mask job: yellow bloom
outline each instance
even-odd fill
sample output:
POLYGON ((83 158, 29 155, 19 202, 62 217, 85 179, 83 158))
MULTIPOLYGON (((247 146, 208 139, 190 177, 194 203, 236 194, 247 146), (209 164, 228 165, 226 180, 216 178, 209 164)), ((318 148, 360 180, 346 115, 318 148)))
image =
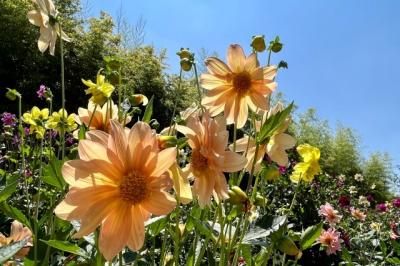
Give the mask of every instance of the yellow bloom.
POLYGON ((206 59, 205 63, 209 73, 201 75, 201 86, 207 90, 203 99, 202 104, 209 109, 211 115, 215 116, 223 112, 228 124, 236 123, 237 128, 242 128, 246 123, 248 116, 248 108, 255 112, 257 109, 268 110, 268 102, 267 98, 277 86, 274 80, 276 73, 276 66, 260 67, 255 52, 246 57, 243 50, 240 46, 235 44, 229 47, 227 57, 227 64, 217 58, 213 57, 206 59))
POLYGON ((89 88, 85 90, 86 95, 90 94, 93 96, 89 99, 94 103, 99 105, 103 105, 111 95, 115 88, 112 84, 105 82, 105 76, 102 75, 98 73, 97 76, 96 84, 94 83, 90 80, 86 80, 82 79, 82 82, 89 88))
POLYGON ((23 118, 24 122, 29 124, 30 126, 30 133, 36 133, 36 138, 40 139, 44 137, 45 129, 44 124, 45 126, 45 120, 47 120, 49 115, 49 109, 45 108, 41 110, 38 107, 34 106, 31 110, 31 112, 27 112, 23 114, 23 118))
POLYGON ((57 36, 61 36, 63 40, 70 42, 69 38, 62 30, 60 33, 60 27, 57 21, 58 12, 55 8, 54 3, 50 0, 33 0, 37 7, 37 9, 28 12, 27 16, 30 23, 36 26, 40 27, 40 36, 38 40, 38 48, 42 53, 46 51, 50 46, 49 50, 51 55, 54 55, 55 47, 57 39, 57 36))
POLYGON ((81 227, 74 237, 82 237, 91 233, 101 226, 99 237, 99 248, 104 257, 109 261, 126 246, 135 251, 139 250, 143 246, 145 238, 145 222, 153 215, 167 215, 175 208, 176 202, 173 196, 168 193, 172 185, 168 170, 176 161, 176 147, 168 148, 161 151, 158 148, 156 135, 147 124, 138 121, 129 131, 116 121, 112 119, 110 134, 97 130, 92 130, 87 133, 87 139, 80 141, 78 147, 79 159, 66 162, 62 168, 63 177, 69 185, 69 191, 64 200, 59 204, 55 210, 56 215, 62 219, 69 220, 81 220, 81 227))
POLYGON ((64 127, 64 131, 67 132, 72 131, 77 128, 77 126, 75 122, 75 114, 71 114, 68 116, 67 110, 61 109, 60 108, 59 112, 53 112, 53 113, 49 118, 46 124, 46 128, 53 129, 57 131, 61 132, 63 125, 64 127))
POLYGON ((300 182, 301 179, 307 182, 311 182, 316 174, 318 174, 322 171, 319 165, 320 151, 319 149, 308 144, 302 144, 296 148, 298 152, 303 159, 303 162, 297 163, 294 168, 294 171, 290 177, 291 181, 296 183, 300 182))

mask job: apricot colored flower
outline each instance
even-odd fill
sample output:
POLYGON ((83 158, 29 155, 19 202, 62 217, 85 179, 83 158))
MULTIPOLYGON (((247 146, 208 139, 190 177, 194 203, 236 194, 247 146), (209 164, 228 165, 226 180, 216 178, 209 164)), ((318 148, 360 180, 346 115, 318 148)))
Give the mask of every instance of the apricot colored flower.
POLYGON ((75 122, 75 114, 70 114, 69 116, 66 110, 61 108, 58 112, 53 112, 53 113, 49 118, 46 124, 47 128, 57 130, 55 131, 61 132, 63 126, 64 128, 63 129, 66 133, 72 131, 77 128, 77 124, 75 122))
POLYGON ((227 57, 227 64, 215 57, 208 58, 205 62, 209 73, 201 75, 201 86, 207 90, 201 104, 210 110, 211 117, 223 112, 228 124, 236 123, 237 128, 242 128, 246 123, 248 116, 248 108, 255 112, 257 109, 268 110, 268 101, 267 96, 275 90, 276 86, 274 80, 276 73, 276 66, 260 67, 257 59, 257 55, 253 53, 246 57, 242 48, 238 44, 233 44, 228 48, 227 57))
POLYGON ((62 219, 69 220, 80 220, 81 224, 80 230, 73 236, 80 237, 90 234, 100 225, 99 249, 109 262, 114 256, 126 246, 135 251, 139 250, 143 246, 145 233, 144 222, 150 218, 151 214, 158 215, 165 215, 171 212, 176 206, 176 200, 165 191, 171 189, 172 183, 167 171, 175 163, 176 153, 176 148, 169 148, 159 151, 155 134, 146 123, 138 122, 129 130, 125 130, 123 126, 116 121, 112 119, 110 134, 97 130, 87 131, 87 139, 79 141, 78 151, 80 159, 68 161, 62 166, 62 174, 66 181, 70 185, 68 194, 55 210, 56 215, 62 219))
POLYGON ((365 221, 366 216, 367 215, 359 210, 360 209, 351 208, 351 215, 355 218, 362 221, 365 221))
POLYGON ((96 80, 96 83, 94 83, 90 80, 86 80, 82 79, 82 82, 89 88, 85 90, 86 95, 90 94, 92 95, 90 99, 88 99, 94 103, 94 104, 103 105, 110 97, 112 93, 115 89, 113 85, 105 81, 105 76, 104 76, 99 73, 98 72, 96 80))
POLYGON ((318 210, 319 215, 323 216, 328 223, 332 225, 339 223, 342 217, 337 210, 336 211, 330 203, 326 203, 325 205, 321 205, 319 211, 318 210))
POLYGON ((49 48, 50 55, 54 55, 57 36, 61 36, 62 39, 68 42, 71 40, 62 30, 60 32, 60 27, 57 21, 58 12, 55 7, 51 0, 32 0, 36 5, 37 9, 28 12, 27 16, 30 23, 36 26, 40 27, 40 36, 38 40, 38 49, 43 53, 49 48))
POLYGON ((23 121, 28 124, 30 125, 30 134, 34 133, 36 134, 36 138, 40 139, 44 137, 45 129, 45 121, 48 119, 49 115, 49 109, 45 108, 41 110, 38 107, 34 106, 31 110, 30 112, 27 112, 23 114, 23 121))
POLYGON ((333 228, 329 228, 327 231, 323 230, 319 238, 319 242, 324 246, 326 247, 326 251, 327 255, 336 254, 336 252, 341 250, 340 238, 340 232, 338 232, 333 228))
MULTIPOLYGON (((275 162, 280 166, 286 166, 288 163, 288 156, 286 150, 294 147, 296 143, 295 138, 285 133, 292 119, 288 118, 283 122, 279 128, 275 131, 267 144, 259 144, 259 149, 257 155, 255 167, 255 173, 257 173, 260 169, 263 158, 267 154, 270 159, 275 162)), ((255 156, 256 144, 254 139, 251 139, 247 136, 236 141, 236 151, 241 152, 245 152, 247 161, 246 169, 250 172, 252 167, 253 161, 255 156)), ((265 122, 266 118, 277 113, 278 112, 283 110, 283 105, 279 103, 267 113, 263 111, 260 111, 259 114, 263 117, 261 122, 257 120, 256 125, 256 131, 260 131, 261 123, 265 122)), ((232 150, 233 145, 229 146, 232 150)))
MULTIPOLYGON (((118 120, 118 106, 111 101, 110 104, 104 104, 103 107, 95 104, 91 101, 89 101, 87 109, 82 108, 78 108, 78 115, 75 116, 75 122, 80 125, 84 124, 88 128, 90 121, 90 126, 89 130, 100 130, 104 131, 108 133, 111 127, 110 122, 110 116, 112 120, 118 120)), ((131 120, 131 116, 127 116, 125 122, 127 125, 131 120)), ((125 119, 119 121, 122 125, 125 119)))
POLYGON ((228 132, 226 128, 225 118, 219 117, 211 119, 207 111, 203 116, 201 120, 197 117, 190 116, 187 120, 187 126, 177 126, 177 130, 186 135, 189 145, 192 150, 189 166, 184 171, 188 173, 188 177, 194 177, 193 193, 197 196, 200 206, 208 205, 211 201, 211 197, 213 193, 220 200, 228 198, 228 186, 223 172, 235 172, 241 170, 245 166, 246 162, 245 158, 231 151, 227 150, 228 138, 228 132))
POLYGON ((319 149, 308 144, 302 144, 297 147, 297 151, 303 159, 303 162, 297 163, 294 167, 294 171, 290 177, 291 181, 297 183, 301 180, 303 180, 307 182, 311 182, 313 180, 314 176, 320 173, 321 169, 319 165, 320 151, 319 149))
POLYGON ((5 237, 1 232, 0 235, 0 247, 8 245, 14 242, 20 241, 26 239, 27 239, 27 242, 25 246, 15 254, 16 259, 17 258, 22 258, 26 256, 29 252, 30 247, 34 246, 33 245, 32 240, 32 233, 28 227, 22 226, 24 225, 19 222, 20 221, 14 220, 11 225, 10 237, 5 237))

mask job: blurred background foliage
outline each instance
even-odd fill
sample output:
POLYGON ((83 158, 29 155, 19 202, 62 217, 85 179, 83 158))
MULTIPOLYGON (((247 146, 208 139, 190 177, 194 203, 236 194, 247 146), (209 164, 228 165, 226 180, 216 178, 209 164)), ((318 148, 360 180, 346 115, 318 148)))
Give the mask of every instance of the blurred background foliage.
MULTIPOLYGON (((94 80, 99 69, 104 68, 104 56, 116 56, 122 60, 123 87, 129 92, 145 94, 149 98, 154 94, 154 115, 162 127, 168 126, 176 95, 179 95, 177 103, 177 111, 181 111, 189 106, 197 96, 194 77, 190 74, 186 74, 178 92, 178 75, 169 73, 166 62, 167 54, 165 49, 159 49, 144 42, 146 21, 140 17, 135 25, 129 24, 121 12, 114 18, 103 11, 97 18, 86 16, 79 0, 59 0, 55 2, 63 18, 62 24, 65 31, 73 41, 65 44, 66 87, 67 91, 66 99, 68 112, 75 112, 79 106, 86 106, 88 97, 84 93, 85 86, 81 83, 81 78, 94 80)), ((54 57, 47 53, 41 54, 37 48, 38 28, 30 25, 25 14, 33 8, 31 0, 0 0, 0 7, 0 97, 0 112, 6 111, 16 113, 17 106, 4 97, 7 88, 17 89, 23 96, 24 111, 35 105, 43 105, 36 96, 36 92, 40 85, 44 84, 52 89, 56 99, 60 99, 60 72, 59 48, 54 57)), ((361 140, 354 130, 339 124, 334 131, 330 127, 328 121, 320 119, 313 108, 295 117, 291 130, 298 140, 298 144, 307 143, 319 147, 321 151, 321 164, 324 171, 330 175, 336 176, 340 174, 351 176, 357 173, 362 173, 367 181, 376 185, 374 191, 384 199, 390 197, 390 193, 399 193, 400 182, 389 155, 385 153, 374 153, 365 159, 362 154, 361 140)), ((203 48, 196 56, 199 63, 199 73, 204 71, 203 59, 212 54, 203 48)), ((59 109, 59 102, 54 102, 54 109, 59 109)))

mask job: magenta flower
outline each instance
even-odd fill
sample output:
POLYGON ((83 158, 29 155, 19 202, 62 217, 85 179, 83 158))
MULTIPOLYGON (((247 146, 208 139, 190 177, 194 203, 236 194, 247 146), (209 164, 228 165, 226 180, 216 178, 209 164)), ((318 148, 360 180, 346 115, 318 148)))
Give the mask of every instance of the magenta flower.
POLYGON ((386 212, 388 209, 387 205, 384 203, 380 203, 379 205, 378 203, 376 207, 378 211, 382 212, 386 212))
POLYGON ((40 85, 39 90, 36 92, 39 98, 41 99, 45 97, 46 90, 46 86, 44 85, 40 85))
POLYGON ((1 121, 2 121, 4 125, 9 126, 15 126, 16 124, 16 116, 13 114, 6 112, 5 111, 2 115, 1 121))
POLYGON ((368 201, 370 202, 374 201, 374 197, 372 195, 368 195, 367 198, 368 201))
POLYGON ((286 172, 286 167, 284 166, 279 166, 279 170, 280 174, 285 174, 286 172))
POLYGON ((326 251, 327 255, 336 254, 336 252, 341 250, 340 237, 340 232, 338 232, 333 228, 329 228, 327 231, 323 230, 319 238, 319 242, 324 246, 326 247, 326 251))
POLYGON ((346 195, 341 195, 339 198, 338 202, 340 207, 342 208, 349 207, 350 205, 350 201, 349 197, 345 196, 346 195))
POLYGON ((394 199, 392 202, 393 206, 397 208, 400 208, 400 198, 396 198, 398 199, 394 199))

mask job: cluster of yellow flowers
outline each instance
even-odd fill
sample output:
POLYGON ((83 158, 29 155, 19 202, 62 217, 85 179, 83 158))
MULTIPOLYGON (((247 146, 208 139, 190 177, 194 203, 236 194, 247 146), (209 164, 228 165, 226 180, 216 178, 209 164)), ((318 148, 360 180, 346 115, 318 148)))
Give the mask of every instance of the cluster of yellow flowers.
POLYGON ((55 112, 49 117, 49 109, 45 108, 41 110, 35 106, 30 111, 23 114, 23 121, 30 125, 30 134, 36 133, 36 138, 41 139, 43 138, 45 133, 46 129, 52 129, 60 132, 64 129, 64 132, 68 132, 72 131, 77 128, 75 121, 75 114, 68 114, 64 109, 60 109, 59 112, 55 112))

